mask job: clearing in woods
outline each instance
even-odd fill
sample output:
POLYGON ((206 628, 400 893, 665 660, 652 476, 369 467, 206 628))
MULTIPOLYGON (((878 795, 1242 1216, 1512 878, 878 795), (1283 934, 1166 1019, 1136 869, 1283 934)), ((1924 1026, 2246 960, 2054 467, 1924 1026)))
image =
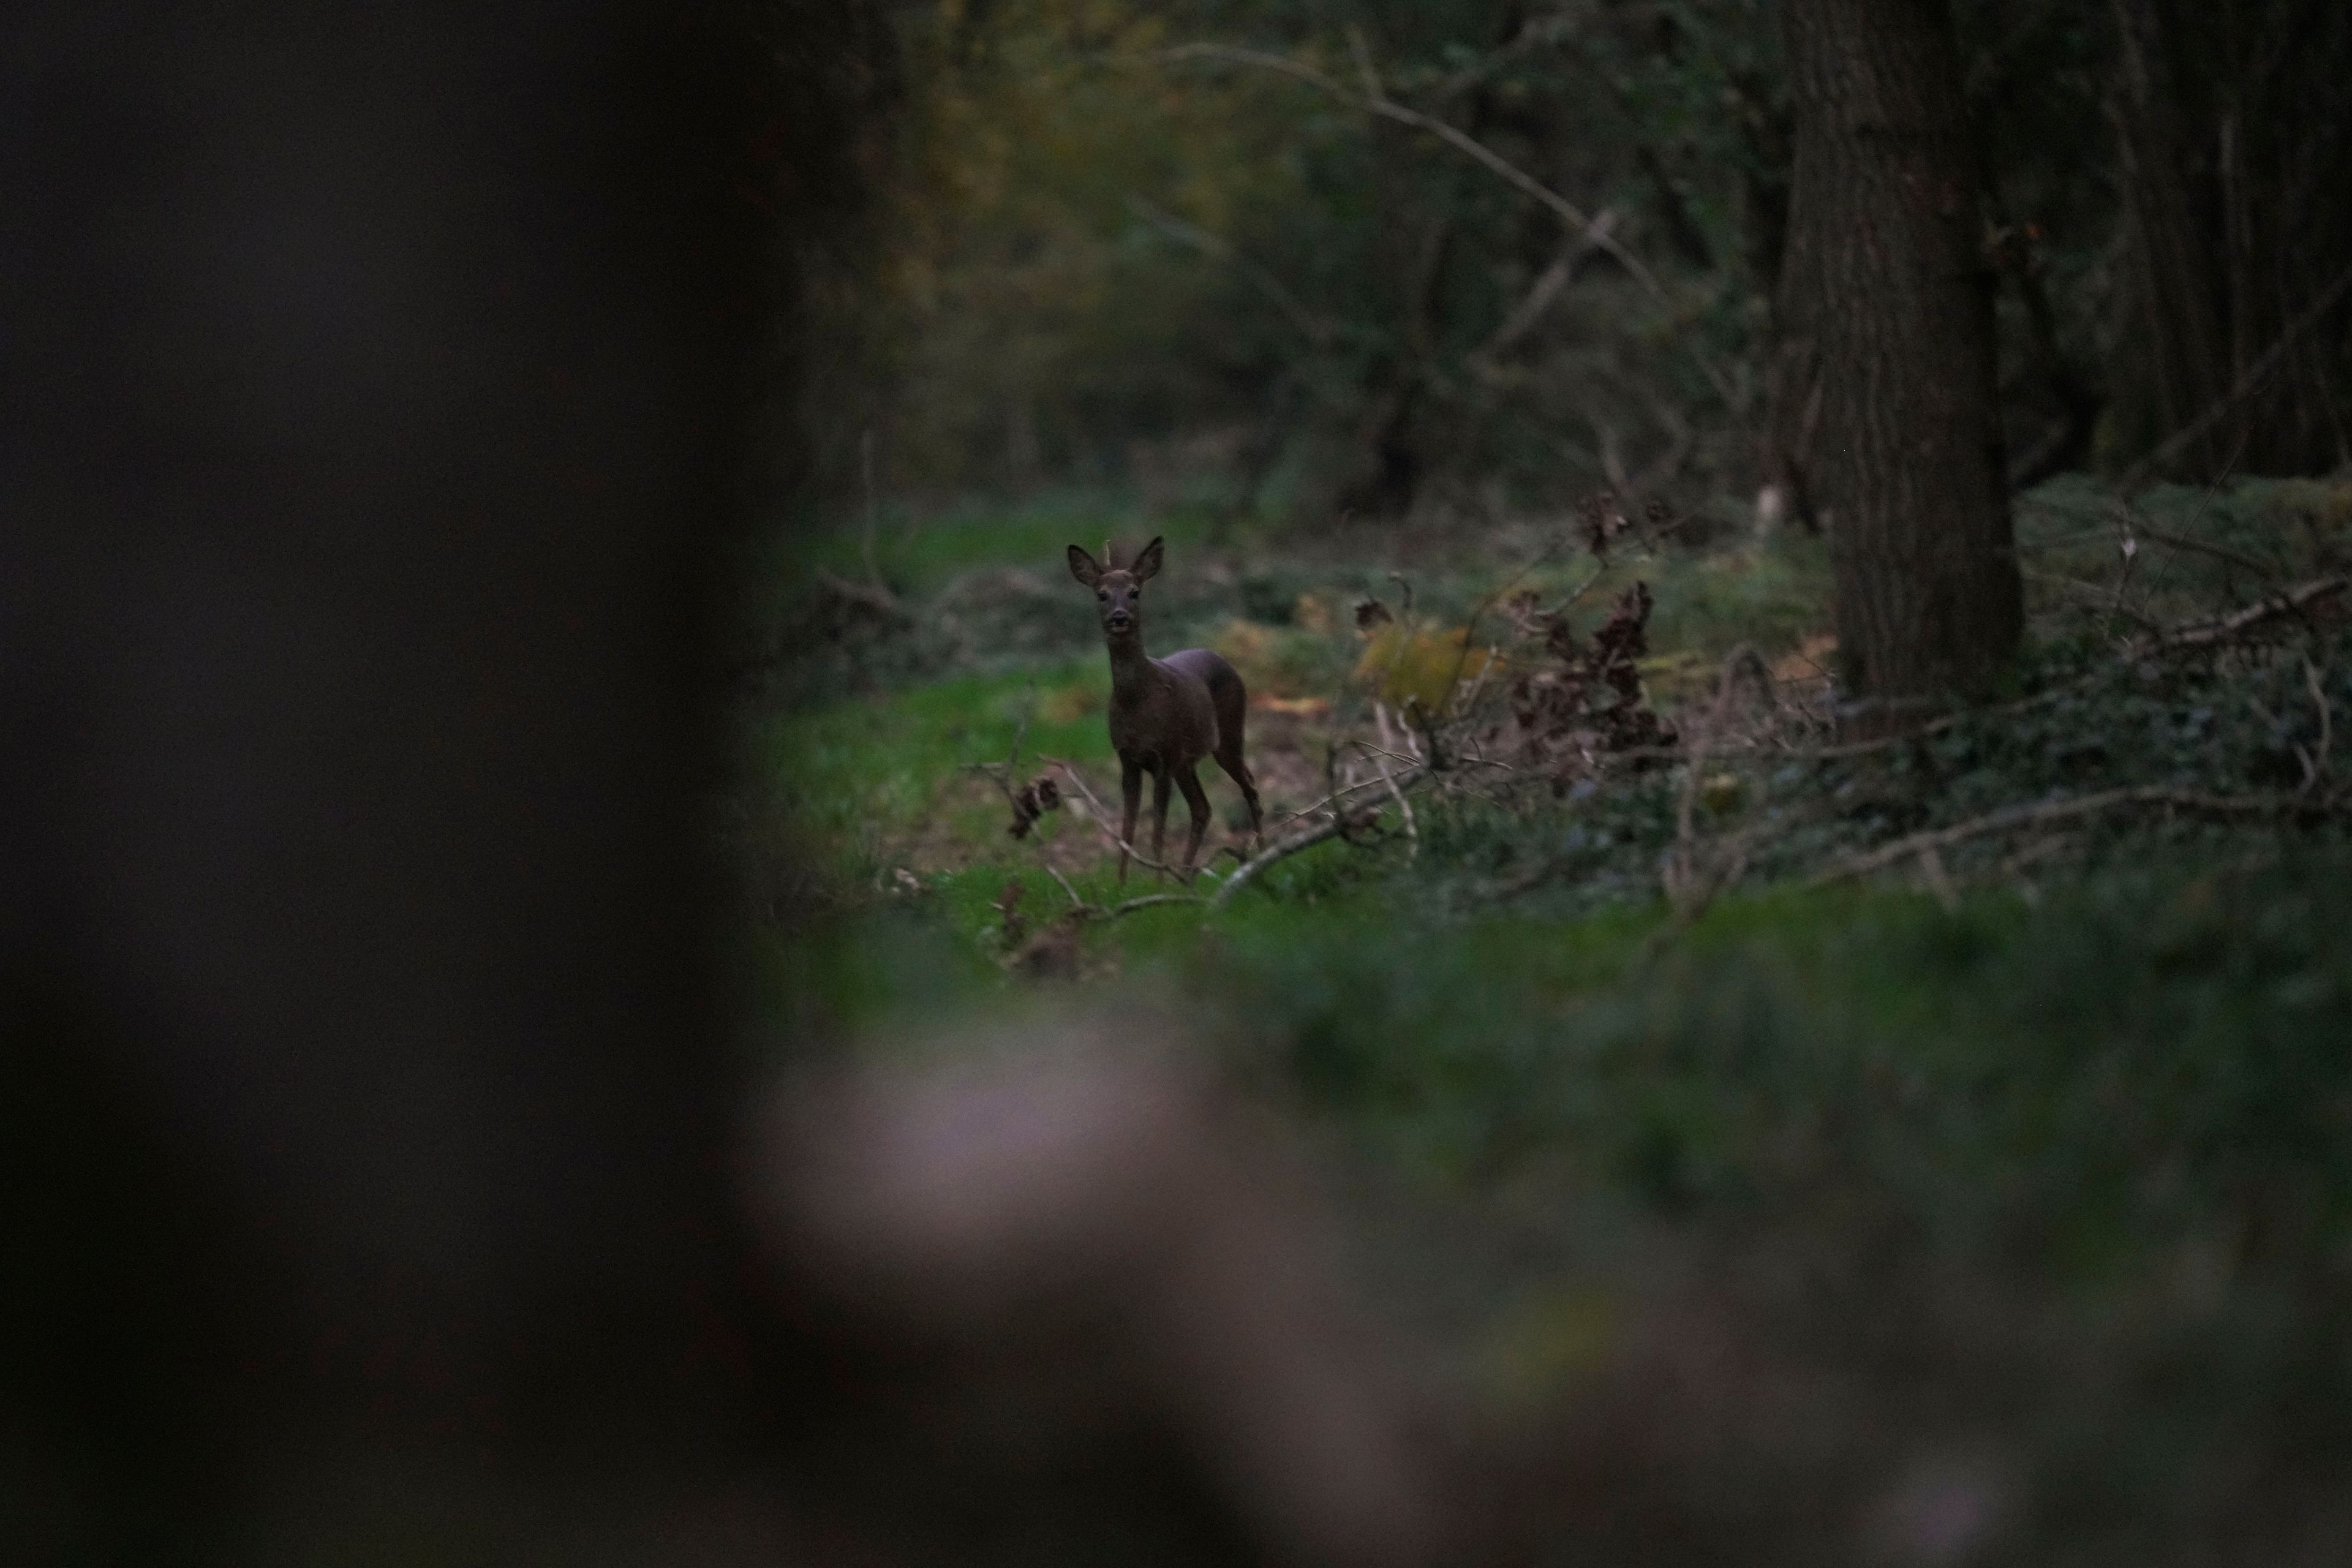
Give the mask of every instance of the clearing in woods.
MULTIPOLYGON (((2343 616, 2352 489, 2308 483, 2155 492, 2130 505, 2084 481, 2061 481, 2021 502, 2032 649, 2014 690, 1894 745, 1840 747, 1823 715, 1825 562, 1817 540, 1685 521, 1592 543, 1591 518, 1533 519, 1447 534, 1344 531, 1266 547, 1206 515, 1137 516, 1084 499, 818 541, 779 581, 745 707, 749 784, 730 819, 749 865, 761 994, 814 1032, 881 1049, 940 1020, 1081 1006, 1110 997, 1178 1019, 1244 1083, 1317 1131, 1345 1192, 1377 1299, 1499 1406, 1538 1408, 1685 1290, 1690 1258, 1824 1382, 1842 1387, 1906 1435, 2001 1430, 1988 1496, 2068 1499, 2099 1562, 2229 1522, 2352 1441, 2352 1365, 2340 1350, 2352 1247, 2352 858, 2345 840, 2352 662, 2343 616), (1138 543, 1168 536, 1149 615, 1150 652, 1214 647, 1250 684, 1250 750, 1275 841, 1346 818, 1313 847, 1266 866, 1226 901, 1139 870, 1118 889, 1100 815, 1118 796, 1102 711, 1110 681, 1090 599, 1062 565, 1065 544, 1138 543)), ((1211 770, 1212 852, 1241 844, 1238 795, 1211 770)))

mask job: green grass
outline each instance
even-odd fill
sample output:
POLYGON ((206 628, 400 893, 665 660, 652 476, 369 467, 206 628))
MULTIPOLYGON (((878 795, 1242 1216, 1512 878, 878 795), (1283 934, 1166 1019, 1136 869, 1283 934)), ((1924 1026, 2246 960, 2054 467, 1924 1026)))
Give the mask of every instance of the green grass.
POLYGON ((789 781, 803 833, 823 845, 871 849, 946 810, 945 828, 961 841, 993 847, 1008 818, 1001 801, 984 808, 947 806, 972 763, 1003 763, 1020 734, 1024 770, 1034 769, 1040 755, 1097 763, 1111 755, 1100 709, 1108 690, 1108 671, 1098 659, 1016 673, 956 678, 916 689, 834 702, 811 710, 772 717, 753 734, 751 765, 770 776, 789 781), (1064 719, 1051 716, 1056 699, 1075 708, 1081 697, 1092 706, 1064 719))
MULTIPOLYGON (((1746 765, 1734 805, 1700 815, 1704 832, 1762 828, 1746 882, 1677 930, 1657 892, 1679 780, 1667 769, 1564 800, 1423 805, 1419 851, 1330 844, 1277 865, 1224 911, 1162 907, 1083 926, 1079 980, 1042 984, 1017 973, 1002 906, 1010 882, 1024 932, 1060 917, 1068 901, 1040 860, 1052 850, 1090 903, 1117 901, 1108 856, 1066 842, 1086 826, 1057 813, 1016 844, 1001 801, 961 770, 1023 748, 1110 771, 1100 702, 1108 680, 1082 598, 957 605, 961 630, 919 659, 853 659, 751 728, 748 757, 831 888, 835 919, 760 936, 756 962, 770 1014, 791 1031, 898 1051, 950 1024, 1111 1007, 1172 1014, 1239 1083, 1450 1215, 1439 1263, 1459 1340, 1509 1346, 1552 1331, 1538 1307, 1569 1300, 1574 1333, 1626 1308, 1626 1253, 1671 1237, 1727 1279, 1742 1267, 1804 1281, 1792 1321, 1852 1367, 1893 1356, 1903 1400, 1949 1414, 2008 1398, 1994 1422, 2032 1492, 2031 1561, 2176 1562, 2238 1538, 2251 1476, 2341 1475, 2351 1466, 2352 1058, 2352 848, 2340 826, 2128 815, 2085 826, 2024 874, 1999 868, 2014 839, 1953 847, 1954 908, 1906 882, 1808 889, 1810 874, 1843 851, 2025 801, 2147 782, 2226 792, 2297 790, 2321 739, 2315 672, 2339 731, 2352 710, 2352 641, 2326 626, 2265 654, 2206 663, 2117 658, 2127 615, 2042 618, 2021 684, 2064 689, 2034 708, 1975 715, 1920 743, 1868 756, 1746 765), (1933 1319, 1948 1301, 2005 1324, 1995 1348, 1956 1351, 1933 1319)), ((1584 630, 1636 575, 1658 595, 1652 646, 1667 667, 1703 672, 1741 643, 1772 655, 1826 623, 1827 559, 1816 540, 1611 563, 1578 612, 1584 630)), ((1223 550, 1183 523, 1158 611, 1171 639, 1205 636, 1234 616, 1264 626, 1294 680, 1341 680, 1351 637, 1291 624, 1300 595, 1402 597, 1382 555, 1223 550)), ((2020 509, 2031 559, 2144 617, 2192 618, 2261 591, 2247 565, 2189 549, 2124 564, 2100 497, 2060 485, 2020 509)), ((2221 498, 2154 491, 2143 519, 2294 577, 2336 569, 2351 508, 2336 488, 2247 487, 2221 498)), ((885 568, 915 605, 981 565, 1014 565, 1053 584, 1067 538, 1099 542, 1100 521, 1076 504, 924 528, 885 568)), ((1414 556, 1415 604, 1432 624, 1455 624, 1527 554, 1463 546, 1414 556)), ((1591 577, 1591 558, 1571 552, 1528 574, 1555 597, 1591 577)), ((856 564, 854 535, 825 545, 840 571, 856 564)))
MULTIPOLYGON (((1578 918, 1444 917, 1402 901, 1403 879, 1333 851, 1294 863, 1291 880, 1212 920, 1189 908, 1145 910, 1092 936, 1118 952, 1120 992, 1188 1012, 1239 1072, 1442 1184, 1492 1182, 1535 1158, 1687 1223, 1804 1228, 1823 1216, 1910 1236, 1938 1251, 2090 1284, 2210 1226, 2260 1225, 2277 1245, 2330 1250, 2352 1240, 2352 1055, 2340 1047, 2352 987, 2352 857, 2109 871, 2032 904, 2004 889, 1973 892, 1954 911, 1906 889, 1765 890, 1726 900, 1659 951, 1663 908, 1628 903, 1578 918)), ((921 895, 829 938, 830 1004, 854 1027, 905 1029, 909 1017, 1027 1007, 1038 993, 989 963, 989 909, 1005 879, 992 867, 935 879, 921 895)), ((1050 914, 1063 900, 1050 881, 1028 875, 1029 908, 1050 914)), ((1078 884, 1089 898, 1108 892, 1100 874, 1078 884)))

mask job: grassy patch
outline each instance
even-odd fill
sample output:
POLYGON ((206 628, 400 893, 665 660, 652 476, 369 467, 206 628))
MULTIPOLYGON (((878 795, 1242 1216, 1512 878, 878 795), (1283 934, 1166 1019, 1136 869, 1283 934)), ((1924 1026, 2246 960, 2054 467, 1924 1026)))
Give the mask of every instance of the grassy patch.
POLYGON ((871 869, 893 848, 930 829, 940 846, 993 849, 1003 835, 1008 814, 991 785, 975 784, 966 764, 1004 762, 1021 735, 1024 762, 1033 767, 1040 753, 1099 763, 1110 755, 1102 713, 1109 685, 1108 668, 1091 660, 1016 673, 968 676, 862 700, 845 700, 772 719, 755 735, 752 766, 791 782, 803 835, 834 850, 845 867, 871 869))
MULTIPOLYGON (((2352 1364, 2341 1355, 2352 1234, 2352 848, 2340 818, 2148 810, 1953 843, 1933 874, 1907 860, 1870 883, 1811 885, 1845 854, 2015 806, 2137 785, 2325 801, 2352 703, 2352 641, 2326 618, 2220 658, 2128 653, 2142 624, 2203 619, 2285 580, 2336 570, 2351 510, 2329 486, 2151 492, 2129 513, 2091 489, 2058 485, 2020 509, 2037 619, 2010 700, 1880 752, 1716 755, 1692 821, 1701 849, 1744 844, 1746 875, 1678 929, 1660 893, 1685 780, 1678 763, 1497 798, 1423 798, 1417 843, 1328 844, 1276 866, 1223 912, 1180 905, 1078 923, 1075 983, 1038 984, 1013 960, 1071 900, 1103 906, 1162 886, 1141 875, 1119 889, 1094 831, 1062 811, 1016 843, 1001 797, 963 766, 1043 752, 1112 776, 1101 709, 1109 683, 1085 601, 1059 574, 1061 544, 1104 531, 1065 512, 968 519, 886 569, 918 620, 824 643, 812 678, 751 728, 751 758, 834 889, 840 919, 758 938, 762 988, 793 1034, 858 1037, 885 1050, 952 1022, 1117 1005, 1174 1015, 1246 1085, 1450 1217, 1413 1267, 1448 1277, 1446 1331, 1469 1347, 1602 1339, 1633 1308, 1622 1259, 1644 1246, 1695 1248, 1720 1280, 1745 1269, 1797 1281, 1792 1318, 1837 1367, 1891 1358, 1875 1374, 1925 1409, 1988 1411, 2035 1491, 2035 1538, 2069 1562, 2139 1561, 2170 1541, 2237 1539, 2204 1477, 2238 1466, 2285 1476, 2352 1451, 2352 1364)), ((1516 574, 1551 600, 1590 584, 1571 619, 1587 634, 1616 588, 1639 577, 1658 595, 1647 681, 1661 699, 1706 689, 1725 653, 1746 644, 1771 660, 1825 626, 1827 561, 1801 537, 1599 563, 1574 551, 1525 568, 1541 539, 1234 549, 1202 524, 1172 554, 1151 614, 1155 649, 1213 641, 1265 691, 1327 700, 1323 718, 1253 717, 1253 753, 1297 805, 1318 792, 1323 740, 1362 725, 1351 603, 1373 593, 1444 634, 1516 574)))

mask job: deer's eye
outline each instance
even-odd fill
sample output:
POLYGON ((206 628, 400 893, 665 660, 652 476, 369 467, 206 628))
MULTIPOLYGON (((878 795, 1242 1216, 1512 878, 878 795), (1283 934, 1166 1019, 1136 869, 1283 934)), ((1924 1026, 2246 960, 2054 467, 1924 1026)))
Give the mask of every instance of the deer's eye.
POLYGON ((1107 591, 1097 591, 1097 596, 1098 600, 1106 603, 1109 600, 1107 591))

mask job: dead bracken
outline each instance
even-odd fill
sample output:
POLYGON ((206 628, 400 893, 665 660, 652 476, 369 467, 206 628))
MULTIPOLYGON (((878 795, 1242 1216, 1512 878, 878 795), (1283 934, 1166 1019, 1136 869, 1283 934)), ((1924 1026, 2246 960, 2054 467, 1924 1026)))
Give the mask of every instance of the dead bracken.
POLYGON ((1530 634, 1540 629, 1550 663, 1518 673, 1508 689, 1510 723, 1489 730, 1489 744, 1518 753, 1527 763, 1553 765, 1555 793, 1561 793, 1596 752, 1669 747, 1675 743, 1675 730, 1650 706, 1642 686, 1638 662, 1647 654, 1646 626, 1654 604, 1646 584, 1638 581, 1618 596, 1608 616, 1588 640, 1579 637, 1565 611, 1546 612, 1523 604, 1515 617, 1530 634))

